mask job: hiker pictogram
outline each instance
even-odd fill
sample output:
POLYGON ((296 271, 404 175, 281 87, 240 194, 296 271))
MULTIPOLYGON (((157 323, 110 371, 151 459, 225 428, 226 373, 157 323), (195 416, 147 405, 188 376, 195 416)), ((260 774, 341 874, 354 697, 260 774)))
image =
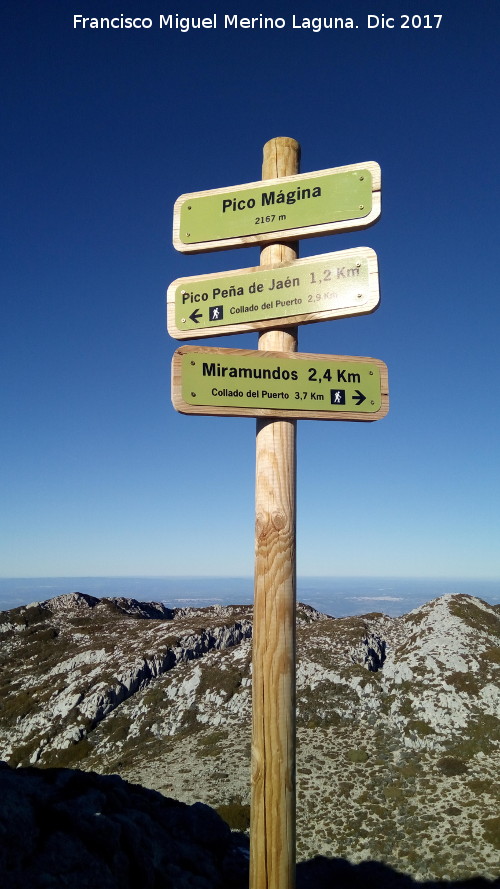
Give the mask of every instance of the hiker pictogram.
POLYGON ((335 390, 331 389, 330 392, 331 400, 331 404, 338 405, 345 405, 345 390, 335 390))

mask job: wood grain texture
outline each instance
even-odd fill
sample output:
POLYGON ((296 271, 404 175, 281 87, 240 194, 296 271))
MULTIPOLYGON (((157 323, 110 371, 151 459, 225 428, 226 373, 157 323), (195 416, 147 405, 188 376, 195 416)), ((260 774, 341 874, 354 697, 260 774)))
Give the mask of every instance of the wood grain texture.
MULTIPOLYGON (((296 634, 296 421, 259 419, 256 425, 256 460, 254 618, 252 667, 252 773, 250 863, 250 889, 295 889, 296 809, 295 771, 296 749, 295 708, 296 634)), ((299 170, 300 146, 294 139, 281 138, 272 140, 264 145, 262 179, 289 175, 299 170)), ((259 351, 276 350, 292 353, 297 351, 297 328, 267 330, 259 336, 259 351)), ((278 242, 261 250, 261 264, 275 264, 296 260, 298 245, 278 242)))
MULTIPOLYGON (((167 292, 167 326, 170 336, 178 340, 204 338, 212 336, 221 336, 252 331, 260 331, 275 328, 277 323, 282 327, 290 327, 364 314, 369 314, 377 308, 379 300, 379 279, 377 258, 374 251, 366 246, 347 250, 312 256, 294 261, 277 259, 276 261, 263 262, 257 266, 230 271, 176 279, 169 286, 167 292), (190 290, 195 283, 206 282, 210 287, 210 281, 233 277, 238 274, 251 274, 263 269, 288 268, 292 276, 296 269, 304 268, 320 260, 334 259, 347 262, 351 256, 365 259, 368 266, 368 302, 347 308, 331 308, 290 316, 278 320, 270 318, 258 321, 237 321, 222 325, 206 327, 201 326, 187 330, 180 329, 176 324, 175 309, 175 291, 181 285, 190 290)), ((272 248, 280 247, 280 256, 282 248, 290 248, 289 244, 271 245, 272 248)), ((264 256, 269 256, 269 246, 262 251, 264 256)), ((192 305, 188 311, 194 310, 192 305)))
POLYGON ((295 870, 295 661, 296 533, 295 466, 296 430, 294 421, 265 421, 259 422, 256 461, 257 470, 256 489, 254 628, 252 686, 253 718, 252 741, 252 779, 250 889, 293 889, 295 870))
MULTIPOLYGON (((286 242, 344 231, 355 231, 365 229, 377 221, 381 213, 381 170, 379 164, 373 161, 342 166, 296 175, 291 175, 283 178, 263 176, 262 180, 238 185, 183 194, 177 199, 174 205, 173 234, 173 246, 179 251, 185 253, 195 253, 226 249, 232 249, 247 246, 286 242), (284 231, 255 234, 187 244, 180 240, 180 217, 183 204, 196 197, 221 194, 226 192, 237 193, 246 189, 261 186, 265 180, 267 186, 278 185, 297 184, 306 179, 310 180, 326 174, 353 171, 358 169, 368 169, 372 176, 372 207, 370 213, 361 218, 334 222, 327 222, 314 225, 298 227, 284 231)), ((287 153, 290 159, 294 154, 287 147, 287 153)), ((280 169, 285 168, 282 158, 279 162, 280 169)), ((273 161, 269 159, 267 169, 271 169, 273 161)), ((278 164, 274 161, 274 169, 278 169, 278 164)))

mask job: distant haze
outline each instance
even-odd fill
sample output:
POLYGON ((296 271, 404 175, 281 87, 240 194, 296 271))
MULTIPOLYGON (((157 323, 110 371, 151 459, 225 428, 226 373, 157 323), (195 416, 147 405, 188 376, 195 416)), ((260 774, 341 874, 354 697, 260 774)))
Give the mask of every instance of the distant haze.
MULTIPOLYGON (((99 597, 126 596, 145 601, 162 601, 171 607, 206 606, 213 604, 251 604, 253 600, 253 579, 249 577, 166 577, 118 577, 0 578, 0 609, 5 610, 36 601, 42 601, 62 594, 76 591, 99 597)), ((372 611, 382 611, 391 616, 401 615, 424 603, 447 593, 467 593, 483 599, 490 604, 500 604, 500 580, 360 577, 333 578, 323 577, 299 577, 298 582, 297 599, 335 617, 360 614, 372 611)))

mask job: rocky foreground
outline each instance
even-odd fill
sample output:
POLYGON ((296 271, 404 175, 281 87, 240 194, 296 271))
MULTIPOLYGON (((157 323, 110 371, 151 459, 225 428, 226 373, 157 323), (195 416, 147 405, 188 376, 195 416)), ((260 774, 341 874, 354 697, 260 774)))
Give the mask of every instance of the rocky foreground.
MULTIPOLYGON (((69 769, 14 769, 0 764, 0 876, 2 889, 58 889, 63 886, 72 889, 248 889, 248 837, 231 829, 212 809, 200 803, 189 806, 137 785, 130 785, 117 776, 105 776, 69 769)), ((297 865, 296 889, 458 889, 498 889, 500 881, 492 882, 480 877, 465 881, 416 883, 409 877, 380 862, 364 862, 355 866, 344 859, 317 858, 297 865)))
MULTIPOLYGON (((496 881, 500 873, 500 609, 471 596, 447 595, 396 619, 375 612, 361 617, 334 619, 303 605, 298 610, 297 720, 298 858, 308 860, 318 855, 350 861, 350 868, 371 860, 420 880, 458 881, 478 877, 496 881)), ((37 775, 49 767, 112 773, 190 805, 199 801, 214 807, 232 827, 243 830, 248 827, 252 613, 250 607, 169 610, 159 604, 72 594, 0 614, 2 638, 0 710, 0 759, 37 775)), ((21 780, 23 769, 2 771, 21 780)), ((387 871, 381 885, 390 885, 387 871)))

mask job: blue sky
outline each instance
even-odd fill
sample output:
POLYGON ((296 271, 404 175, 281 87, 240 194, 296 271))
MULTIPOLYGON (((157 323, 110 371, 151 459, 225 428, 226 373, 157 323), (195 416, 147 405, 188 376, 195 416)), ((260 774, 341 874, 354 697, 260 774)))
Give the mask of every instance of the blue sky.
MULTIPOLYGON (((388 364, 391 407, 387 418, 374 423, 300 421, 298 431, 298 572, 303 575, 390 575, 500 578, 498 339, 500 314, 498 260, 498 113, 500 9, 495 1, 389 4, 380 9, 400 23, 401 12, 443 14, 440 29, 366 29, 372 3, 337 3, 333 15, 354 17, 358 29, 313 32, 291 28, 291 15, 331 16, 330 3, 299 5, 187 4, 179 11, 188 16, 219 14, 218 29, 185 33, 158 29, 158 15, 177 11, 158 3, 56 2, 8 4, 2 31, 3 178, 0 488, 0 575, 251 575, 253 568, 255 424, 252 419, 180 416, 170 404, 170 358, 178 344, 165 331, 165 291, 174 278, 259 264, 256 247, 185 257, 172 249, 172 208, 179 193, 240 184, 260 178, 262 145, 277 135, 295 137, 302 145, 302 172, 375 159, 382 167, 382 219, 369 230, 302 241, 301 257, 365 245, 377 250, 383 300, 374 315, 301 327, 299 351, 377 357, 388 364), (149 30, 74 30, 73 13, 90 16, 149 15, 155 25, 149 30), (286 17, 285 30, 224 30, 223 13, 259 14, 286 17)), ((257 348, 257 334, 207 339, 200 344, 257 348)))

